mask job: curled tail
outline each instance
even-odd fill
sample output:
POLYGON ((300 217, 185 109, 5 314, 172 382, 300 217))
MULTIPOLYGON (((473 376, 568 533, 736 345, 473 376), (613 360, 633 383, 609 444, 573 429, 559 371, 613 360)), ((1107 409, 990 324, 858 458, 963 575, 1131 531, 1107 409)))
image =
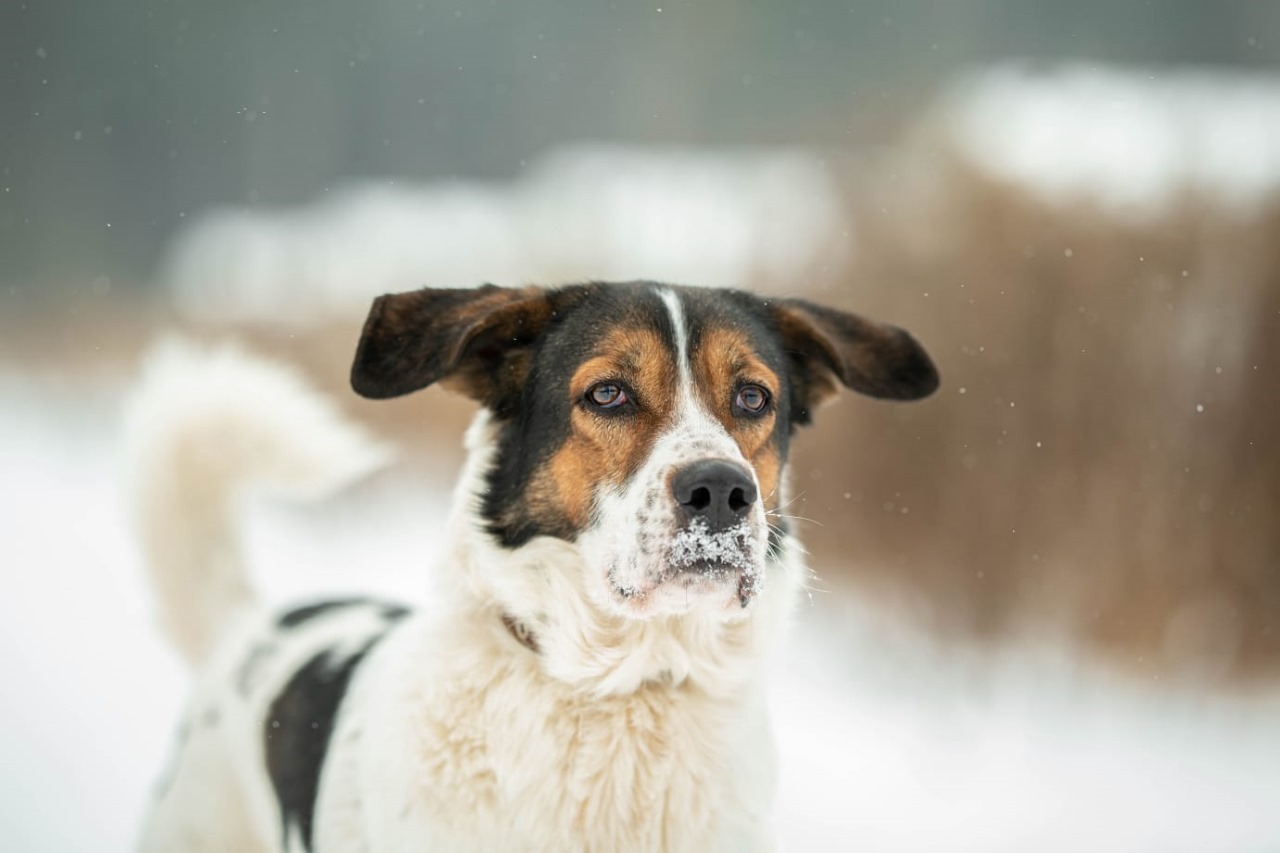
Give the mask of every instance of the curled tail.
POLYGON ((321 497, 382 465, 388 454, 360 429, 344 421, 332 404, 285 367, 253 357, 229 345, 209 349, 175 341, 162 344, 146 360, 141 381, 126 404, 125 431, 134 513, 146 564, 156 589, 163 628, 192 664, 204 659, 231 618, 252 605, 254 596, 243 558, 237 519, 239 497, 247 486, 301 501, 321 497))

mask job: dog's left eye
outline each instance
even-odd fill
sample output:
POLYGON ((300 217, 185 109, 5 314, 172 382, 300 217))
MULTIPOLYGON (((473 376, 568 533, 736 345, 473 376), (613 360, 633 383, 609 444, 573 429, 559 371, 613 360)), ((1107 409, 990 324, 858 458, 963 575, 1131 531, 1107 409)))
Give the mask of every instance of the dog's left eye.
POLYGON ((608 382, 602 382, 593 386, 587 391, 586 398, 594 407, 605 409, 614 408, 624 405, 629 399, 624 389, 616 383, 608 382))
POLYGON ((757 385, 745 385, 738 390, 734 404, 743 411, 753 414, 758 414, 764 411, 769 402, 769 396, 767 390, 757 385))

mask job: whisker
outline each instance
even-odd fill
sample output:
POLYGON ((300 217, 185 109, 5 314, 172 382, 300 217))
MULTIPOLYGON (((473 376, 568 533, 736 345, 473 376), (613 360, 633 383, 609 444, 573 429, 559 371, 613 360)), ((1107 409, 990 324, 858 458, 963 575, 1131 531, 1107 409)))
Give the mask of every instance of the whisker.
POLYGON ((808 493, 803 491, 793 496, 783 505, 777 508, 780 510, 784 509, 795 503, 796 501, 800 500, 806 496, 808 493))
POLYGON ((820 526, 824 526, 821 522, 807 517, 783 513, 778 511, 766 511, 766 516, 778 518, 805 522, 820 526))

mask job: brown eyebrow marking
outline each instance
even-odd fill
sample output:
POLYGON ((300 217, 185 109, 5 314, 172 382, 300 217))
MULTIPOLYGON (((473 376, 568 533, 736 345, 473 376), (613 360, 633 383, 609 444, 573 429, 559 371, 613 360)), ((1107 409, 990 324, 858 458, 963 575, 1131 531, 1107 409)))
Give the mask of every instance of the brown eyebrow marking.
POLYGON ((717 419, 735 441, 755 471, 767 509, 775 509, 781 468, 781 456, 777 445, 776 424, 776 408, 759 418, 736 417, 732 410, 734 390, 743 382, 762 385, 775 401, 781 392, 781 380, 757 354, 746 333, 738 329, 719 326, 706 329, 690 359, 696 392, 702 405, 717 419))
POLYGON ((731 414, 732 390, 740 383, 761 384, 775 400, 780 391, 780 379, 755 353, 746 334, 741 330, 719 327, 706 330, 696 351, 691 358, 696 390, 704 406, 732 433, 735 426, 741 425, 731 414))
POLYGON ((658 437, 675 415, 676 371, 673 351, 656 330, 646 326, 625 326, 610 331, 596 348, 594 355, 575 369, 567 390, 573 403, 570 408, 571 429, 570 436, 534 476, 526 498, 538 514, 558 515, 574 529, 580 530, 589 523, 595 495, 601 485, 621 485, 642 466, 658 437), (577 402, 594 383, 614 380, 629 387, 635 406, 623 417, 612 417, 591 411, 577 402))

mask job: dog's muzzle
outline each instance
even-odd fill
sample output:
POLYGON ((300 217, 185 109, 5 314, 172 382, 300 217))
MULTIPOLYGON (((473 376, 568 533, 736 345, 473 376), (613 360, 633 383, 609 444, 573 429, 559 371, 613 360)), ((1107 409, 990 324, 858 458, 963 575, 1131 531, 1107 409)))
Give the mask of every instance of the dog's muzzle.
POLYGON ((678 471, 671 481, 672 496, 684 521, 673 542, 670 561, 677 570, 703 575, 721 575, 748 570, 753 562, 751 512, 759 494, 750 473, 741 466, 727 460, 708 459, 693 463, 678 471))

